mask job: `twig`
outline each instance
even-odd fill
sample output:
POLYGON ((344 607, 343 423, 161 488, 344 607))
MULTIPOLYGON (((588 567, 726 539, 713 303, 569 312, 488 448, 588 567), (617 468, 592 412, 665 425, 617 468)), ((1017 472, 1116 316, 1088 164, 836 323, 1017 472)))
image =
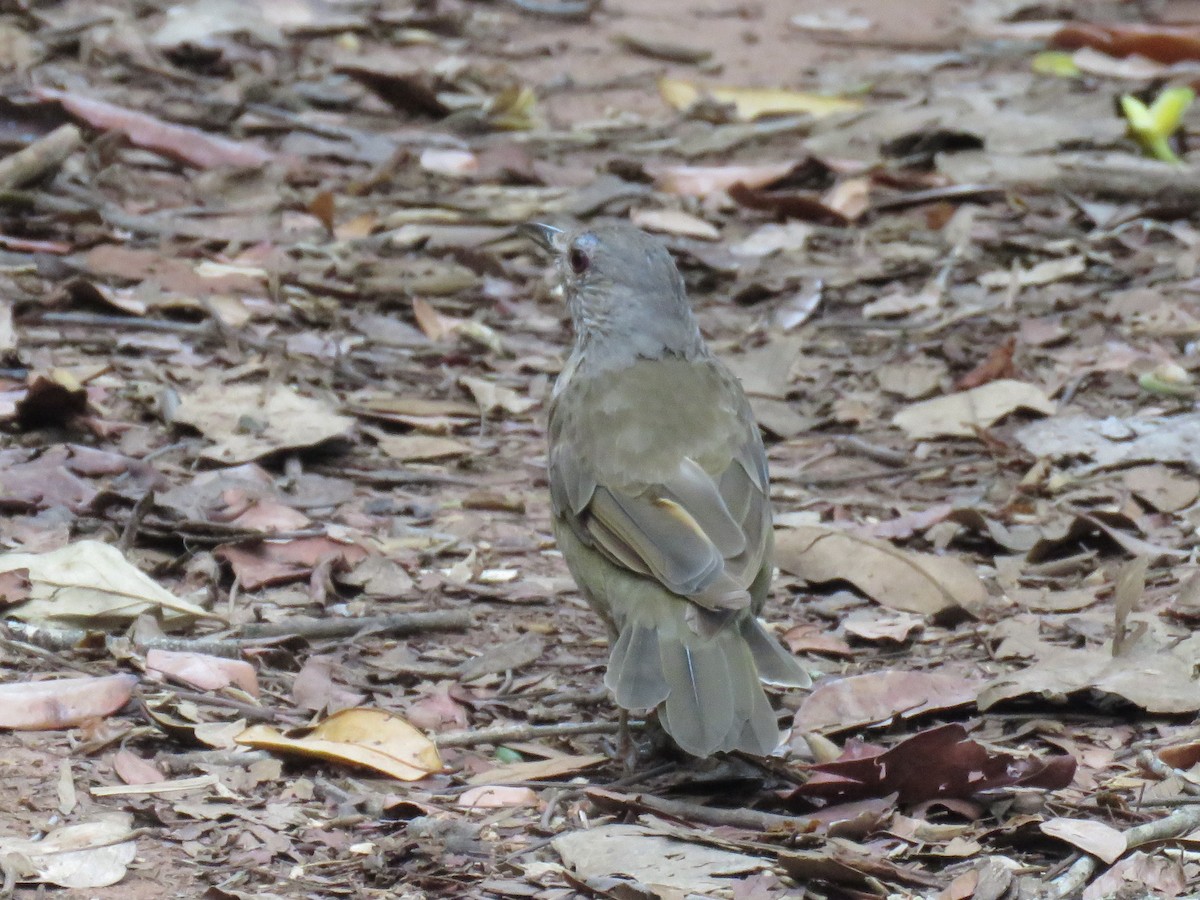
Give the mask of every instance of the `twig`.
POLYGON ((20 150, 0 160, 0 190, 16 188, 32 183, 47 173, 58 168, 69 156, 83 145, 82 134, 75 125, 65 124, 20 150))
POLYGON ((143 521, 153 505, 155 495, 153 489, 147 489, 136 502, 124 527, 116 546, 123 552, 127 553, 135 545, 143 521))
POLYGON ((140 318, 132 316, 105 315, 80 312, 45 312, 33 321, 37 324, 64 325, 75 325, 90 328, 161 331, 197 335, 211 335, 216 330, 211 322, 200 323, 140 318))
POLYGON ((717 808, 675 800, 670 800, 647 794, 623 794, 600 788, 591 788, 584 793, 601 807, 637 808, 657 813, 686 822, 700 822, 716 826, 726 826, 753 831, 800 833, 812 832, 820 827, 820 823, 812 818, 789 816, 748 809, 717 808))
POLYGON ((1190 781, 1187 774, 1169 765, 1156 756, 1151 750, 1146 749, 1137 755, 1137 761, 1143 768, 1165 780, 1171 778, 1177 779, 1183 792, 1195 797, 1200 797, 1200 786, 1190 781))
POLYGON ((902 477, 943 468, 950 468, 989 461, 992 458, 980 453, 951 460, 931 460, 906 467, 877 472, 825 477, 800 475, 790 476, 785 475, 779 479, 815 487, 832 487, 849 485, 883 479, 902 477))
MULTIPOLYGON (((407 634, 427 631, 464 629, 471 624, 469 611, 441 611, 404 613, 371 617, 324 619, 291 619, 278 622, 244 626, 230 635, 183 638, 159 636, 142 639, 137 642, 138 649, 157 649, 201 653, 230 658, 239 658, 245 648, 270 641, 289 638, 320 639, 351 637, 363 632, 398 634, 407 634)), ((0 632, 6 630, 18 640, 48 650, 58 651, 73 649, 86 642, 93 633, 82 629, 66 627, 51 628, 10 620, 0 625, 0 632)))
MULTIPOLYGON (((449 732, 434 736, 434 743, 439 747, 469 747, 481 744, 497 744, 546 738, 595 734, 615 734, 618 730, 618 722, 591 722, 587 723, 564 723, 549 725, 500 726, 470 731, 449 732)), ((629 722, 630 729, 642 729, 645 725, 644 721, 629 722)))
MULTIPOLYGON (((1123 832, 1126 839, 1126 852, 1150 842, 1178 837, 1200 827, 1200 804, 1176 811, 1162 819, 1129 828, 1123 832)), ((1096 872, 1098 865, 1098 858, 1085 854, 1062 875, 1046 884, 1038 894, 1039 900, 1063 900, 1074 895, 1082 889, 1096 872)))
POLYGON ((402 613, 368 617, 319 619, 293 618, 277 622, 242 626, 235 633, 236 638, 252 640, 266 638, 297 637, 311 639, 350 637, 368 631, 375 633, 406 634, 437 630, 453 630, 467 628, 471 623, 470 612, 463 610, 443 610, 441 611, 402 613))
POLYGON ((472 486, 480 486, 479 478, 469 478, 441 473, 402 469, 367 470, 313 466, 310 470, 318 474, 334 475, 367 484, 375 485, 418 484, 424 483, 472 486))
POLYGON ((902 466, 910 460, 909 455, 891 448, 870 443, 860 437, 852 435, 848 435, 835 438, 837 444, 848 450, 859 454, 880 463, 891 466, 902 466))

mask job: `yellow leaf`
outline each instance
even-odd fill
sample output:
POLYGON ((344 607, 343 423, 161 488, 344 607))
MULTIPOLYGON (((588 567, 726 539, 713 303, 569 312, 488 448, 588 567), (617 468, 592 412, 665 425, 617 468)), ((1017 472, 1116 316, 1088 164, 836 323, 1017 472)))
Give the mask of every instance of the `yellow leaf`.
POLYGON ((667 103, 679 110, 686 110, 704 96, 718 103, 734 105, 738 119, 748 121, 769 115, 808 114, 818 117, 863 108, 860 100, 774 88, 717 87, 704 89, 682 79, 662 78, 659 82, 660 94, 667 103))
POLYGON ((1072 54, 1060 51, 1043 51, 1034 57, 1031 64, 1032 71, 1037 74, 1061 77, 1075 77, 1081 74, 1072 54))
POLYGON ((404 781, 414 781, 443 770, 443 764, 435 746, 425 735, 404 719, 380 709, 359 707, 340 711, 327 718, 305 736, 294 738, 285 736, 273 727, 259 724, 248 728, 235 738, 236 743, 252 747, 321 758, 367 767, 404 781))
POLYGON ((1121 110, 1127 120, 1129 133, 1142 147, 1148 155, 1165 162, 1180 163, 1179 159, 1170 146, 1169 139, 1180 126, 1183 115, 1194 100, 1195 92, 1189 87, 1175 87, 1164 90, 1149 107, 1132 95, 1123 95, 1120 99, 1121 110))

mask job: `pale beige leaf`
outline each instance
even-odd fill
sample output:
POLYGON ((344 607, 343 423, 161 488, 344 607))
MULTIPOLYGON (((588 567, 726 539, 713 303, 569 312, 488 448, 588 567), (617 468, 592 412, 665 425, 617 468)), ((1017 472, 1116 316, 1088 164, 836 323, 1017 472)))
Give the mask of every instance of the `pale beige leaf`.
POLYGON ((969 390, 927 400, 902 409, 891 421, 906 432, 910 438, 919 439, 942 437, 969 437, 975 434, 975 428, 986 428, 1020 408, 1052 416, 1058 407, 1038 386, 1010 379, 999 379, 969 390))
POLYGON ((776 533, 775 563, 783 570, 813 584, 847 581, 878 603, 893 609, 928 615, 959 609, 971 614, 977 612, 987 598, 986 590, 976 573, 958 558, 904 551, 886 542, 821 526, 805 526, 781 530, 776 533))

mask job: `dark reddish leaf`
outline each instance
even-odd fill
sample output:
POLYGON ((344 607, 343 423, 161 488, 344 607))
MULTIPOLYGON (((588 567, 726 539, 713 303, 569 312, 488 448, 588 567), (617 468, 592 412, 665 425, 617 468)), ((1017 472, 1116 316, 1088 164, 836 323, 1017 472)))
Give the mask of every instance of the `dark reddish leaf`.
POLYGON ((1119 24, 1072 23, 1064 26, 1051 38, 1050 45, 1059 49, 1071 50, 1088 47, 1118 58, 1123 58, 1136 54, 1164 64, 1200 59, 1200 25, 1119 24))
POLYGON ((779 218, 795 219, 833 226, 847 226, 851 222, 846 216, 826 205, 818 196, 809 193, 792 191, 768 191, 749 188, 740 182, 728 190, 729 196, 744 207, 769 213, 779 218))
POLYGON ((985 359, 955 382, 955 389, 959 391, 968 390, 1001 378, 1014 377, 1013 357, 1016 346, 1016 338, 1010 335, 1000 345, 993 349, 985 359))
POLYGON ((947 724, 916 734, 887 751, 858 741, 849 742, 841 759, 812 766, 813 777, 792 795, 841 802, 896 793, 901 803, 910 804, 937 798, 969 798, 984 790, 1016 786, 1058 789, 1067 786, 1073 778, 1076 765, 1074 758, 1065 754, 1047 758, 1022 758, 1006 753, 994 753, 968 737, 962 724, 947 724))

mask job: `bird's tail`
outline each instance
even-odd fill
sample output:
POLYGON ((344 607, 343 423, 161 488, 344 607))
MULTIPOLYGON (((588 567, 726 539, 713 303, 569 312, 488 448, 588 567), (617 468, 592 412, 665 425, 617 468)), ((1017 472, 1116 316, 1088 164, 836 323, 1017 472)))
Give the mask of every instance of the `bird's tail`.
POLYGON ((611 653, 606 681, 618 704, 629 709, 658 707, 660 724, 682 749, 701 758, 718 751, 740 750, 765 757, 774 751, 781 740, 777 720, 761 682, 783 686, 806 687, 812 682, 796 660, 750 614, 741 615, 713 634, 699 634, 686 621, 687 603, 670 596, 654 602, 637 604, 622 621, 616 621, 620 632, 611 653))

